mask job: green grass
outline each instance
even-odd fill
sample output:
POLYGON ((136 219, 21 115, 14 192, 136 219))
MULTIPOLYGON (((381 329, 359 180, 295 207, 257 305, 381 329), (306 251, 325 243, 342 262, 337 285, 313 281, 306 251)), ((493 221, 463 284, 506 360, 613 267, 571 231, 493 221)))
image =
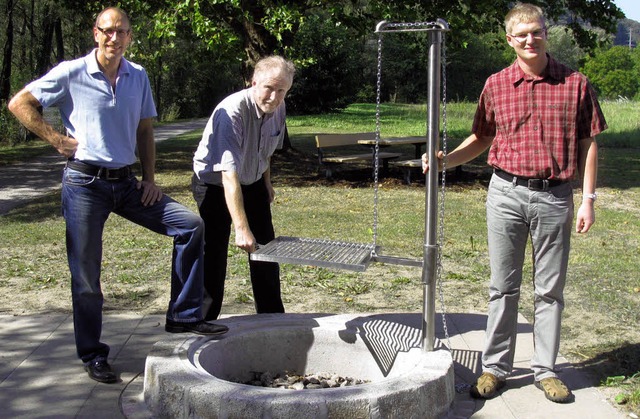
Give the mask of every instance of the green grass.
MULTIPOLYGON (((640 254, 640 133, 637 116, 637 104, 607 102, 602 105, 610 127, 598 140, 601 146, 596 224, 586 236, 574 235, 568 276, 561 352, 604 385, 615 389, 624 408, 640 414, 639 381, 640 280, 638 273, 640 254)), ((337 174, 335 180, 327 180, 318 172, 313 135, 320 132, 354 132, 375 130, 375 106, 358 104, 338 114, 290 117, 288 124, 294 151, 274 156, 273 178, 277 194, 273 211, 277 234, 370 243, 373 235, 373 188, 367 168, 337 174)), ((64 242, 64 223, 60 215, 59 194, 54 193, 0 217, 0 294, 5 296, 0 312, 16 309, 7 302, 30 295, 38 304, 22 307, 26 311, 68 310, 70 292, 64 242)), ((422 310, 420 269, 393 265, 373 264, 363 273, 285 264, 281 265, 282 291, 286 306, 309 312, 361 312, 418 311, 422 310)), ((466 166, 462 176, 450 176, 445 199, 445 239, 443 247, 443 281, 445 305, 450 312, 486 312, 487 283, 489 275, 484 206, 488 176, 485 162, 480 158, 466 166)), ((166 306, 169 279, 171 240, 138 227, 114 215, 107 222, 104 238, 103 290, 106 297, 105 310, 133 310, 162 312, 166 306)), ((404 186, 398 173, 394 172, 380 181, 378 239, 383 254, 420 258, 423 244, 425 192, 423 180, 404 186)), ((191 159, 201 134, 193 133, 158 144, 157 180, 165 192, 196 211, 190 191, 191 159)), ((254 312, 246 255, 231 245, 224 311, 229 314, 254 312)), ((424 105, 383 105, 383 135, 424 135, 426 118, 424 105)), ((475 105, 467 102, 448 106, 450 148, 468 135, 475 105)), ((0 162, 17 161, 32 153, 32 145, 0 149, 0 162)), ((524 281, 520 310, 527 318, 532 319, 532 284, 524 281)), ((531 279, 531 263, 528 257, 524 274, 531 279)), ((402 151, 411 154, 412 145, 402 151)))

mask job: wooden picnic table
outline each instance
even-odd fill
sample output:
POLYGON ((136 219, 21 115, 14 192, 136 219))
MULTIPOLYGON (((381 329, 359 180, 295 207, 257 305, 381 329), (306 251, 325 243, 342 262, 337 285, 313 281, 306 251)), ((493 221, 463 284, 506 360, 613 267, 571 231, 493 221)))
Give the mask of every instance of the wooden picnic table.
MULTIPOLYGON (((422 155, 422 146, 426 144, 427 140, 426 136, 412 136, 408 137, 392 137, 380 138, 378 144, 381 146, 389 146, 409 144, 413 144, 415 148, 415 158, 420 159, 422 155)), ((375 146, 377 140, 373 139, 362 139, 357 141, 361 145, 375 146)))

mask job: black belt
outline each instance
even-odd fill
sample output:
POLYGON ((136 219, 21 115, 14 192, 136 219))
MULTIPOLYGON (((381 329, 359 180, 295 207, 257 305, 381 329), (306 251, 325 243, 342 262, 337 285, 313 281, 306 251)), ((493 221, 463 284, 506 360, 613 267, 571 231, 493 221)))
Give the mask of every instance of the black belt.
POLYGON ((528 189, 536 191, 543 191, 548 189, 552 187, 558 186, 567 182, 568 181, 556 179, 548 179, 526 178, 516 176, 497 168, 493 172, 499 177, 506 181, 514 183, 515 185, 527 187, 528 189))
POLYGON ((97 166, 86 163, 76 160, 69 160, 67 163, 67 167, 85 174, 107 180, 118 180, 128 178, 132 172, 131 166, 127 166, 115 169, 97 166))

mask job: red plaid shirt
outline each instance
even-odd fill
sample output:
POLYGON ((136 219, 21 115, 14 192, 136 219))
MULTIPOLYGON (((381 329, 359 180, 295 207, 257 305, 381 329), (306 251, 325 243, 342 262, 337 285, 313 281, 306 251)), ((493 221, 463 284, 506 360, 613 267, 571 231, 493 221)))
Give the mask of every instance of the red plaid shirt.
POLYGON ((534 78, 525 74, 516 62, 511 66, 489 77, 479 100, 472 129, 476 135, 494 137, 487 161, 490 165, 515 175, 530 178, 541 178, 571 180, 577 171, 578 141, 595 136, 607 128, 606 122, 597 100, 596 94, 585 76, 561 64, 550 57, 544 77, 534 78))

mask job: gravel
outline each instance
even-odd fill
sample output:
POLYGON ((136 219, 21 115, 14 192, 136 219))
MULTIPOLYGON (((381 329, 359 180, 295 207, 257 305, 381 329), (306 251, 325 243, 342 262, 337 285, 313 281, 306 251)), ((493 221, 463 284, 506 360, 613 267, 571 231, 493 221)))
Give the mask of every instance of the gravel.
POLYGON ((278 373, 274 374, 270 372, 257 372, 253 371, 253 379, 239 383, 249 385, 263 387, 293 390, 334 388, 337 388, 365 384, 371 381, 358 379, 351 377, 344 377, 337 374, 323 373, 318 373, 302 375, 292 372, 278 373))

